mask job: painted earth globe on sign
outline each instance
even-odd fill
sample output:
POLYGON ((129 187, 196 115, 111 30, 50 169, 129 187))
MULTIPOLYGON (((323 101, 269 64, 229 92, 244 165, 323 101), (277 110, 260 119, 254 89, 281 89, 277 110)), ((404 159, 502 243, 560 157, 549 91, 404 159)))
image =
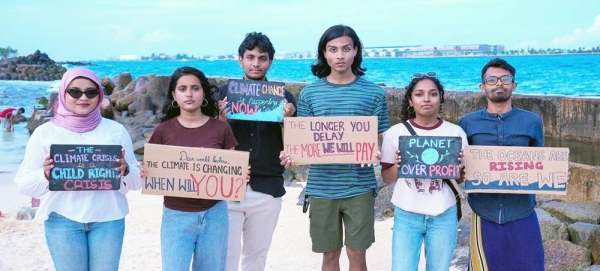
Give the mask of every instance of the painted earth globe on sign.
POLYGON ((439 154, 437 150, 433 148, 428 148, 422 152, 421 157, 423 162, 428 165, 431 165, 437 162, 439 158, 439 154))

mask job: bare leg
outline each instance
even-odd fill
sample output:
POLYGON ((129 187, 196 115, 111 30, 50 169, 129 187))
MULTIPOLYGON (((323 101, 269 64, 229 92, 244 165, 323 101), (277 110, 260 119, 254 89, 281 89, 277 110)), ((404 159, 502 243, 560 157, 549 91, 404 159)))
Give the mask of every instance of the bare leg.
POLYGON ((349 260, 349 270, 352 271, 367 271, 366 260, 366 251, 355 251, 347 247, 346 246, 346 250, 349 260))
POLYGON ((339 259, 341 253, 341 249, 335 250, 337 251, 323 253, 323 256, 322 271, 340 271, 339 259))

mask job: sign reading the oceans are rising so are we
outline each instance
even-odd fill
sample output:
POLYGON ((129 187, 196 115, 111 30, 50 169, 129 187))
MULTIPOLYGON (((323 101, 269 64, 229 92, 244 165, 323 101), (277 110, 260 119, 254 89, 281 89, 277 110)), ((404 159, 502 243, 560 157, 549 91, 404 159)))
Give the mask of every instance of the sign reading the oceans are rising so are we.
POLYGON ((527 194, 546 194, 565 195, 567 191, 567 179, 569 167, 568 161, 569 157, 569 148, 539 147, 517 147, 495 146, 467 146, 464 154, 466 162, 465 169, 465 190, 469 193, 504 193, 527 194))
POLYGON ((227 102, 227 118, 230 119, 260 121, 279 122, 283 122, 283 113, 285 94, 285 84, 280 82, 230 79, 228 82, 227 102))
POLYGON ((147 194, 160 195, 178 197, 241 201, 245 199, 249 160, 249 152, 229 150, 172 146, 146 143, 144 149, 144 158, 143 165, 147 172, 147 177, 143 180, 142 193, 147 194))
POLYGON ((120 187, 120 173, 115 169, 120 166, 119 158, 122 159, 121 145, 68 145, 54 144, 50 146, 50 156, 53 161, 54 166, 50 172, 49 191, 72 191, 95 190, 118 190, 120 187))
POLYGON ((352 117, 296 117, 284 119, 284 149, 290 156, 294 163, 299 165, 304 164, 371 164, 377 162, 376 153, 378 150, 378 128, 377 117, 373 116, 354 116, 352 117))
POLYGON ((459 159, 459 154, 462 147, 462 137, 413 136, 400 136, 398 145, 401 159, 398 174, 400 178, 431 178, 454 179, 459 178, 461 171, 459 159))

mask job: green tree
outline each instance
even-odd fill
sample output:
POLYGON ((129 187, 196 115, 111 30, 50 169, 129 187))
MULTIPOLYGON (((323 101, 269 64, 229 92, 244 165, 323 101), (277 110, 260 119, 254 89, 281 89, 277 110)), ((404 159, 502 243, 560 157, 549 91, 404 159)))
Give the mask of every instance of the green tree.
POLYGON ((17 50, 12 48, 9 46, 5 48, 4 47, 0 47, 0 56, 3 58, 1 59, 5 59, 9 57, 16 56, 18 52, 17 50))

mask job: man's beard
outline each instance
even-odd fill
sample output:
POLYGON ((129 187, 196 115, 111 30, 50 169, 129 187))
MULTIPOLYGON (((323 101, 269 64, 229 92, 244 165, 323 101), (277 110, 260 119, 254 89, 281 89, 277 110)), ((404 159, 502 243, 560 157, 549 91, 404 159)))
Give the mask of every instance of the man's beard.
POLYGON ((509 89, 502 88, 504 91, 504 93, 500 94, 497 95, 493 90, 489 93, 488 92, 487 97, 491 102, 498 103, 502 103, 507 101, 510 100, 512 92, 512 91, 507 90, 509 89))

